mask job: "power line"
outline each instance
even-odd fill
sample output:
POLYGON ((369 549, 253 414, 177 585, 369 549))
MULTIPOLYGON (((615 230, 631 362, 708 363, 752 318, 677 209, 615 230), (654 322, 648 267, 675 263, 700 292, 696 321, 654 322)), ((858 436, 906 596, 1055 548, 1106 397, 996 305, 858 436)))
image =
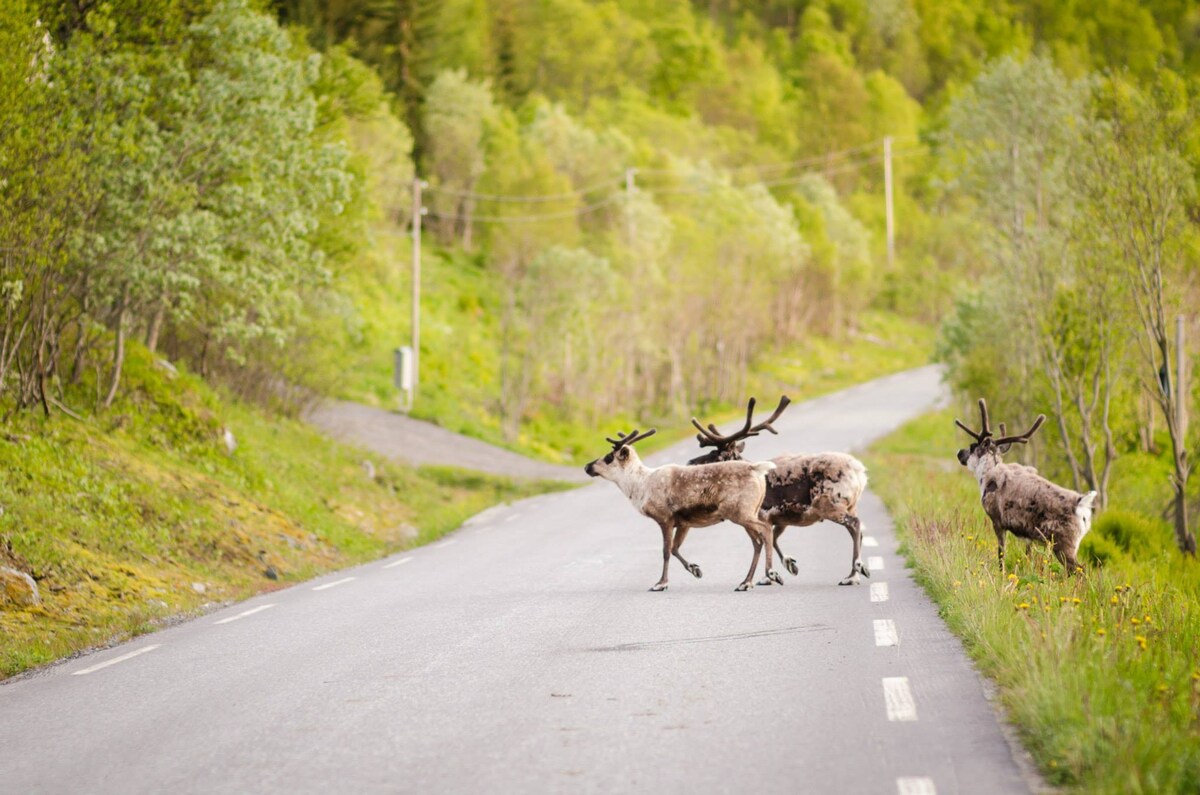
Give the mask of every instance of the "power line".
MULTIPOLYGON (((615 203, 620 195, 615 194, 600 201, 587 206, 564 212, 522 216, 492 215, 470 215, 470 222, 493 223, 524 223, 564 219, 589 214, 615 203)), ((426 216, 447 220, 458 220, 466 217, 460 214, 446 214, 429 211, 426 216)))
POLYGON ((432 193, 437 193, 489 202, 506 203, 544 203, 569 200, 574 198, 578 198, 605 188, 610 188, 620 180, 615 177, 601 183, 567 192, 555 194, 522 195, 506 194, 484 194, 439 187, 430 186, 426 191, 432 193))
MULTIPOLYGON (((879 144, 874 142, 831 153, 780 164, 747 165, 723 170, 729 172, 754 170, 791 169, 807 166, 801 173, 789 176, 743 183, 731 182, 730 187, 743 188, 758 185, 769 188, 797 184, 811 175, 833 175, 853 171, 863 167, 882 163, 884 156, 877 154, 845 160, 849 155, 866 150, 879 144)), ((473 199, 484 202, 511 203, 545 203, 566 201, 579 198, 613 184, 614 180, 569 192, 537 195, 483 194, 444 188, 427 187, 427 191, 473 199)), ((529 223, 577 217, 593 213, 620 200, 623 194, 615 192, 592 204, 560 212, 529 215, 470 215, 471 222, 490 223, 529 223)), ((638 169, 638 174, 679 175, 689 179, 702 179, 710 184, 695 187, 647 186, 638 189, 652 195, 691 195, 709 193, 717 177, 695 172, 681 175, 678 171, 663 169, 638 169)), ((924 153, 924 148, 916 146, 893 151, 891 156, 895 159, 924 153)), ((430 217, 446 220, 466 218, 462 213, 442 213, 426 210, 430 217)), ((897 140, 916 140, 915 136, 904 136, 897 140)))

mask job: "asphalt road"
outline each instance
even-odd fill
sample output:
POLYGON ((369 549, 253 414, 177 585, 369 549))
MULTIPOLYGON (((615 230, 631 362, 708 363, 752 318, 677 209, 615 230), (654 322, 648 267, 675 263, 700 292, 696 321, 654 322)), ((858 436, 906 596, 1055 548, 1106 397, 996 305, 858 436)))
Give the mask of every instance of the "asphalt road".
MULTIPOLYGON (((687 556, 704 567, 699 581, 673 563, 670 591, 649 593, 661 567, 659 531, 607 481, 578 490, 536 498, 483 513, 439 543, 264 596, 0 686, 0 791, 7 793, 559 792, 1010 793, 1029 790, 976 672, 898 558, 892 527, 878 500, 868 494, 862 508, 874 576, 861 586, 837 587, 849 567, 850 541, 844 529, 827 523, 786 533, 782 547, 800 560, 800 575, 779 586, 734 593, 752 550, 742 529, 726 524, 691 532, 687 556)), ((776 424, 782 436, 751 439, 751 455, 856 448, 931 405, 940 395, 935 371, 927 367, 794 407, 776 424)), ((681 446, 652 457, 651 463, 683 460, 692 449, 681 446)), ((948 427, 946 455, 953 455, 953 433, 948 427)))

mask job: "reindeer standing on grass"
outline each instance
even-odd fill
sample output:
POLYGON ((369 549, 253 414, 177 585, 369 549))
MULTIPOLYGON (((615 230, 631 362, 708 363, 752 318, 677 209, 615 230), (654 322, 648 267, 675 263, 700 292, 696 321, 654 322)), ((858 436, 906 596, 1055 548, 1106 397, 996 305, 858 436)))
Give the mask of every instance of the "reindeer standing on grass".
MULTIPOLYGON (((862 524, 856 513, 856 506, 867 484, 866 468, 858 459, 845 453, 827 452, 814 454, 788 454, 771 459, 776 468, 766 474, 766 493, 759 516, 772 525, 772 545, 792 575, 799 571, 796 559, 784 556, 778 544, 779 537, 788 526, 807 526, 826 520, 845 526, 852 539, 852 567, 848 576, 840 581, 839 585, 858 584, 860 575, 870 577, 870 572, 861 560, 862 524)), ((746 421, 741 429, 729 435, 721 435, 712 423, 706 427, 693 417, 692 422, 699 432, 697 439, 701 447, 715 447, 713 451, 688 461, 689 465, 706 465, 722 461, 740 461, 746 438, 759 435, 764 430, 777 434, 772 424, 790 403, 790 398, 783 396, 775 411, 763 422, 752 426, 755 398, 749 399, 746 421)), ((769 585, 771 580, 762 580, 759 585, 769 585)))
POLYGON ((1046 416, 1040 414, 1027 432, 1014 436, 1006 436, 1004 424, 1000 425, 1001 438, 993 438, 985 401, 981 398, 978 403, 983 427, 977 433, 956 418, 955 424, 974 439, 969 448, 959 450, 957 456, 960 463, 972 471, 980 483, 982 505, 991 522, 998 541, 998 558, 1002 572, 1005 567, 1005 551, 1006 531, 1028 540, 1052 543, 1054 554, 1070 574, 1082 568, 1077 561, 1078 547, 1091 526, 1096 490, 1083 494, 1058 486, 1039 475, 1034 468, 1018 464, 1005 464, 1000 457, 1016 443, 1025 444, 1044 422, 1046 416))
POLYGON ((655 433, 654 429, 640 435, 636 429, 627 434, 619 433, 617 439, 607 438, 613 451, 585 465, 585 472, 592 477, 602 477, 615 483, 638 511, 659 523, 663 539, 661 579, 649 590, 662 591, 667 589, 670 558, 673 554, 695 578, 702 577, 701 568, 683 558, 679 549, 691 528, 708 526, 727 520, 742 526, 750 537, 754 547, 752 564, 744 580, 735 590, 744 591, 753 587, 753 578, 762 548, 766 547, 766 575, 769 581, 782 582, 780 575, 772 569, 771 526, 759 518, 759 511, 766 489, 764 475, 775 466, 771 463, 727 462, 702 469, 673 465, 648 468, 630 445, 655 433))

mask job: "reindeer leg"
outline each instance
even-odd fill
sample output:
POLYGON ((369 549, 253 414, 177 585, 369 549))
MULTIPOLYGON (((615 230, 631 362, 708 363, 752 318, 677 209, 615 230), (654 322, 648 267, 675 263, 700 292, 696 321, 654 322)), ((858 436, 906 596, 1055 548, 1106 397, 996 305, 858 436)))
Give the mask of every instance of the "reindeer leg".
POLYGON ((860 582, 859 575, 870 577, 870 572, 861 559, 862 533, 862 527, 861 522, 857 516, 848 513, 834 521, 844 526, 850 534, 852 541, 852 566, 850 574, 838 583, 841 585, 855 585, 860 582))
POLYGON ((798 566, 797 561, 793 558, 785 556, 780 547, 778 541, 779 538, 787 527, 785 524, 775 524, 773 527, 773 539, 774 549, 776 553, 784 562, 786 568, 793 576, 798 575, 798 566))
POLYGON ((685 526, 679 526, 676 531, 672 548, 672 553, 684 566, 686 570, 698 579, 702 577, 702 572, 699 566, 688 562, 682 555, 680 551, 681 546, 691 527, 685 526))
POLYGON ((754 546, 754 554, 750 568, 744 580, 734 591, 746 591, 754 587, 753 579, 757 566, 761 549, 763 545, 763 540, 761 536, 749 528, 744 527, 754 546))
POLYGON ((760 585, 769 585, 773 583, 780 585, 784 584, 781 575, 773 569, 774 533, 772 525, 763 522, 756 528, 766 552, 765 569, 765 577, 757 583, 760 585))
POLYGON ((672 547, 673 524, 668 523, 660 523, 663 539, 663 565, 661 578, 655 585, 651 587, 650 591, 665 591, 668 586, 668 570, 672 547))
POLYGON ((1002 528, 994 524, 994 530, 997 538, 998 546, 998 559, 1002 575, 1006 571, 1005 558, 1006 536, 1006 531, 1002 528))

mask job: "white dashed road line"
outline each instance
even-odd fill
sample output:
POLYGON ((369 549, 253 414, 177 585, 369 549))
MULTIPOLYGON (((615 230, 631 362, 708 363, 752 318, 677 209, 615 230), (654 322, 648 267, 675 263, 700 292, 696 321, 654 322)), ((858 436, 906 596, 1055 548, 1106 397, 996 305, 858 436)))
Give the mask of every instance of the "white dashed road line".
POLYGON ((399 559, 385 565, 381 568, 388 569, 402 565, 407 563, 414 559, 412 556, 408 556, 399 559))
POLYGON ((913 721, 917 720, 915 703, 906 677, 889 677, 882 680, 888 719, 890 721, 913 721))
POLYGON ((871 602, 885 602, 889 600, 889 590, 887 582, 877 582, 870 585, 870 598, 871 602))
POLYGON ((898 795, 936 795, 937 790, 931 778, 925 777, 902 777, 897 779, 897 789, 898 795))
POLYGON ((878 547, 879 545, 878 540, 871 536, 864 536, 862 539, 862 547, 878 547))
POLYGON ((144 647, 109 660, 78 671, 73 672, 73 675, 86 675, 102 669, 130 659, 159 648, 161 644, 155 644, 144 647))
POLYGON ((876 619, 873 623, 874 627, 875 643, 877 647, 890 646, 898 646, 898 637, 894 621, 890 619, 876 619))
POLYGON ((266 610, 276 606, 274 603, 259 606, 245 611, 236 615, 215 621, 214 625, 224 624, 236 621, 246 617, 266 610))
POLYGON ((455 538, 451 538, 442 541, 438 543, 431 545, 431 548, 441 548, 449 546, 454 544, 458 540, 455 538))
POLYGON ((884 570, 885 567, 883 558, 879 556, 872 556, 868 558, 868 567, 872 572, 884 570))
POLYGON ((514 513, 505 519, 504 522, 509 523, 521 517, 521 513, 517 512, 519 513, 514 513))
POLYGON ((357 578, 352 576, 328 583, 323 584, 312 588, 313 591, 319 591, 331 588, 354 580, 357 578))

